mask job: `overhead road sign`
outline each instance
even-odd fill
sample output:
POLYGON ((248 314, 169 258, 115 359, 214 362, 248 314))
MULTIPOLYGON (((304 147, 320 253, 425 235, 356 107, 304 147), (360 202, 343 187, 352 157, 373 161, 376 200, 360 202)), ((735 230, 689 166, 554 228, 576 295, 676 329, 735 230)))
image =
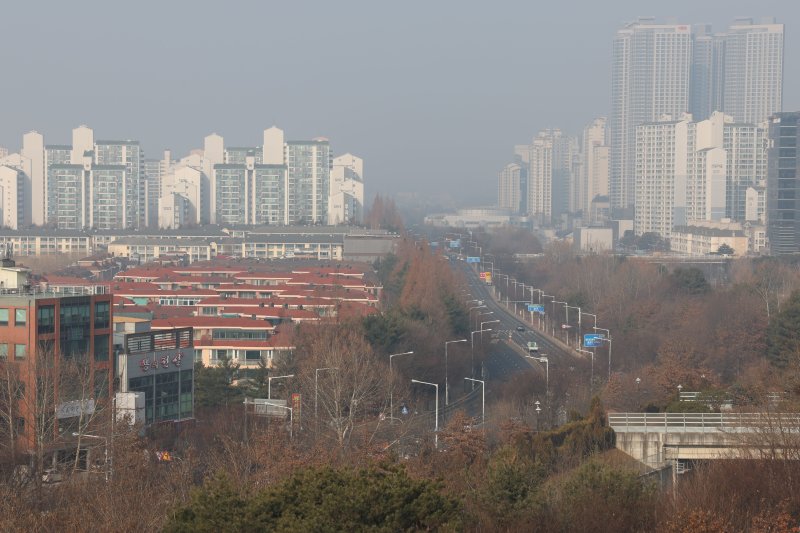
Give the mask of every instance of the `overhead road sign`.
POLYGON ((477 257, 469 256, 466 258, 466 262, 469 263, 480 263, 480 257, 477 257))
POLYGON ((528 304, 527 307, 528 312, 543 314, 545 314, 545 309, 544 305, 536 304, 528 304))
POLYGON ((603 334, 584 334, 584 347, 597 347, 602 345, 602 340, 606 336, 603 334))

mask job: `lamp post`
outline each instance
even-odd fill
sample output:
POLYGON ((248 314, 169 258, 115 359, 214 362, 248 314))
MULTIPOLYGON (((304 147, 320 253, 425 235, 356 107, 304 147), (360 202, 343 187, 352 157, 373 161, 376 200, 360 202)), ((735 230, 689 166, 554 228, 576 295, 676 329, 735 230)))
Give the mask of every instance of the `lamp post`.
POLYGON ((539 430, 539 416, 541 411, 540 402, 537 400, 535 403, 535 409, 537 417, 537 433, 539 430))
POLYGON ((481 335, 483 331, 493 331, 491 330, 493 329, 489 328, 485 330, 481 329, 477 330, 471 332, 471 375, 475 376, 474 375, 474 334, 477 333, 481 333, 481 335))
POLYGON ((445 395, 446 405, 449 405, 449 395, 448 372, 448 345, 452 343, 456 343, 467 342, 467 339, 458 339, 458 340, 445 341, 445 395))
POLYGON ((392 359, 397 356, 409 355, 414 354, 414 351, 407 351, 409 352, 398 353, 389 355, 390 379, 390 421, 393 421, 393 380, 392 359))
POLYGON ((271 399, 271 382, 273 379, 277 379, 290 378, 295 377, 294 373, 289 375, 277 376, 272 376, 268 377, 268 400, 271 399))
POLYGON ((438 448, 438 406, 439 388, 438 384, 421 381, 413 379, 410 382, 414 383, 432 386, 435 387, 436 394, 435 415, 435 447, 438 448))
POLYGON ((82 437, 98 439, 102 439, 104 442, 104 478, 107 483, 110 478, 110 465, 109 460, 108 439, 107 437, 81 433, 73 432, 71 436, 82 438, 82 437))
POLYGON ((485 312, 476 314, 476 321, 475 325, 477 328, 478 323, 480 318, 484 316, 492 315, 495 313, 492 311, 487 311, 485 312))
MULTIPOLYGON (((546 297, 550 298, 554 301, 555 300, 555 296, 546 294, 543 292, 541 292, 540 301, 541 304, 541 298, 545 298, 546 297)), ((550 322, 553 323, 553 318, 555 317, 551 316, 545 315, 545 325, 544 330, 546 333, 547 325, 547 321, 549 317, 550 322)), ((555 336, 554 331, 554 324, 553 327, 553 336, 555 336)))
MULTIPOLYGON (((314 415, 315 413, 315 421, 319 420, 318 419, 318 376, 320 371, 335 370, 339 369, 336 367, 327 367, 323 368, 319 368, 315 369, 315 400, 314 404, 315 408, 314 415)), ((318 427, 318 422, 317 425, 318 427)))
POLYGON ((578 328, 576 338, 576 345, 580 346, 580 337, 582 329, 581 312, 581 308, 578 306, 572 306, 566 305, 567 309, 570 308, 577 309, 578 313, 578 328))
POLYGON ((590 386, 590 392, 593 387, 593 379, 594 357, 594 352, 587 350, 578 348, 577 351, 583 353, 589 354, 591 357, 591 365, 590 386))
POLYGON ((608 375, 610 380, 611 372, 611 356, 612 346, 611 344, 612 340, 610 337, 610 331, 607 329, 595 327, 593 329, 596 331, 603 331, 606 333, 606 337, 600 337, 599 340, 604 341, 609 343, 608 356, 608 375))
MULTIPOLYGON (((553 318, 555 318, 555 305, 558 304, 563 304, 565 307, 566 322, 568 323, 568 306, 567 302, 560 301, 556 301, 554 298, 552 302, 553 306, 553 318)), ((555 337, 554 321, 553 324, 553 336, 555 337)), ((569 345, 568 336, 568 332, 567 335, 567 345, 569 345)))
MULTIPOLYGON (((495 320, 484 321, 480 323, 480 330, 485 331, 484 326, 485 324, 494 323, 499 323, 500 321, 499 319, 495 319, 495 320)), ((482 332, 481 334, 481 343, 482 341, 482 332)))
POLYGON ((470 378, 465 377, 464 379, 472 382, 476 382, 481 383, 482 389, 482 426, 485 431, 485 381, 476 379, 470 378))
POLYGON ((546 370, 546 397, 550 396, 549 395, 549 363, 548 354, 543 354, 539 356, 533 356, 527 355, 524 357, 532 359, 545 364, 546 370))

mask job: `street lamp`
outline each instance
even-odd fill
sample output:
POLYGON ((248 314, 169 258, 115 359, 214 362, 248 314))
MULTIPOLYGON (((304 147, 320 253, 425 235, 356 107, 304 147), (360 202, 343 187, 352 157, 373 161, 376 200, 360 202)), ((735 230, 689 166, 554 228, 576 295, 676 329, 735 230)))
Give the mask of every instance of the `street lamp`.
POLYGON ((576 343, 579 347, 580 345, 580 336, 582 332, 582 324, 581 315, 582 317, 581 308, 578 306, 572 306, 566 305, 567 309, 570 308, 577 309, 578 313, 578 328, 576 338, 576 343))
POLYGON ((578 348, 577 351, 583 353, 589 354, 591 357, 591 365, 590 386, 590 391, 593 386, 593 379, 594 357, 594 352, 592 351, 587 350, 578 348))
POLYGON ((485 312, 476 314, 476 327, 477 327, 480 317, 494 314, 494 312, 492 311, 487 311, 485 312))
POLYGON ((595 327, 593 329, 597 331, 603 331, 606 333, 606 337, 598 337, 598 340, 604 341, 609 343, 608 356, 608 374, 610 380, 611 374, 611 356, 612 346, 611 344, 612 340, 610 337, 610 331, 607 329, 595 327))
POLYGON ((290 378, 295 377, 294 373, 289 375, 277 376, 272 376, 268 377, 268 400, 271 399, 271 382, 273 379, 277 379, 290 378))
POLYGON ((88 434, 84 434, 73 432, 71 436, 82 438, 82 437, 98 439, 102 439, 104 442, 104 461, 105 465, 104 478, 107 483, 110 477, 110 465, 109 460, 108 439, 107 437, 88 434))
POLYGON ((536 408, 535 409, 537 417, 537 433, 539 430, 539 416, 541 411, 540 402, 537 400, 535 403, 536 408))
POLYGON ((390 421, 393 420, 393 378, 392 363, 392 359, 397 356, 409 355, 414 354, 414 351, 407 351, 409 352, 398 353, 389 355, 390 379, 391 383, 390 384, 390 421))
MULTIPOLYGON (((330 370, 335 371, 339 369, 336 367, 326 367, 324 368, 319 368, 315 369, 315 400, 314 404, 315 408, 314 415, 315 413, 315 421, 318 420, 318 376, 320 371, 325 371, 330 370)), ((317 425, 318 427, 318 422, 317 425)))
POLYGON ((461 339, 457 340, 445 341, 445 395, 446 405, 449 405, 449 397, 448 374, 448 353, 447 346, 452 343, 467 342, 467 339, 461 339))
MULTIPOLYGON (((557 301, 554 298, 552 302, 553 306, 553 319, 555 319, 555 305, 558 304, 562 304, 565 306, 566 320, 568 323, 568 315, 567 302, 557 301)), ((553 326, 553 337, 555 337, 555 331, 554 324, 555 326, 555 321, 552 322, 553 326)), ((568 334, 567 332, 567 345, 569 345, 568 334)))
POLYGON ((476 382, 481 383, 482 389, 482 426, 485 431, 485 381, 477 379, 469 378, 465 377, 464 379, 472 382, 476 382))
POLYGON ((544 363, 546 368, 546 398, 549 394, 549 363, 548 354, 543 354, 540 356, 532 356, 528 355, 524 356, 527 358, 533 359, 541 363, 544 363))
POLYGON ((493 329, 489 328, 485 330, 481 329, 477 330, 471 332, 471 363, 472 367, 471 370, 471 374, 474 375, 474 334, 477 333, 481 333, 481 335, 483 331, 493 331, 491 330, 493 329))
MULTIPOLYGON (((499 323, 500 321, 499 319, 495 319, 495 320, 484 321, 480 323, 480 330, 485 331, 484 326, 485 324, 494 323, 499 323)), ((481 334, 481 343, 482 341, 482 332, 481 334)))
POLYGON ((432 386, 435 387, 436 393, 435 416, 435 447, 438 448, 438 408, 439 388, 438 384, 421 381, 413 379, 410 382, 414 383, 432 386))

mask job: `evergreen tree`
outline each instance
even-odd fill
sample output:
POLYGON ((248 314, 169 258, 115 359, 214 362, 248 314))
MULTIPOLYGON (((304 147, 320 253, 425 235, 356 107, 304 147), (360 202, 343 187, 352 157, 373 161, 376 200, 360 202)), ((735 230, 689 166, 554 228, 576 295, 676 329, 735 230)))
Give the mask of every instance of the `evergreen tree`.
POLYGON ((794 291, 779 313, 771 317, 767 332, 767 356, 777 367, 784 368, 791 364, 800 361, 800 347, 800 291, 794 291))

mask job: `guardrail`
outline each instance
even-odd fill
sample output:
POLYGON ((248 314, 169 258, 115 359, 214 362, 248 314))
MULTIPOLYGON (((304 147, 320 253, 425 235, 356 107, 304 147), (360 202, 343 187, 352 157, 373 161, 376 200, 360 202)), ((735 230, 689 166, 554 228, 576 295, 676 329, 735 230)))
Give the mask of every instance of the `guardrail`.
POLYGON ((683 433, 722 432, 800 432, 800 413, 778 413, 774 414, 752 413, 616 413, 608 415, 609 426, 616 432, 679 432, 683 433))

